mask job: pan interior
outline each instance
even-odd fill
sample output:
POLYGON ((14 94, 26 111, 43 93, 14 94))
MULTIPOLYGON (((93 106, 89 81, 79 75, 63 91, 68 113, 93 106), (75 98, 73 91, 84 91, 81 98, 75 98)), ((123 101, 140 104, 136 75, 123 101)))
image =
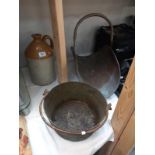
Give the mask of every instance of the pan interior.
POLYGON ((60 128, 71 132, 87 130, 93 127, 97 124, 98 120, 98 116, 97 114, 91 106, 91 104, 86 103, 88 102, 77 100, 68 100, 70 101, 65 101, 61 103, 57 106, 55 108, 54 112, 51 117, 52 122, 58 127, 60 128))

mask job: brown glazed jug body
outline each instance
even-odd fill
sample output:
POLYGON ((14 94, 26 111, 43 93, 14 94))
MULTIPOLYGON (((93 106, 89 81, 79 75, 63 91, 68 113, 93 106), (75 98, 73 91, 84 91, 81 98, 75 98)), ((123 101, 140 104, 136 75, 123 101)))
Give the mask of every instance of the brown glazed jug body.
POLYGON ((47 35, 42 36, 41 34, 33 34, 32 37, 33 39, 26 49, 25 53, 25 57, 26 57, 30 74, 32 82, 35 84, 40 85, 45 85, 49 84, 55 80, 55 73, 54 60, 53 46, 53 42, 51 38, 47 35), (50 46, 47 42, 48 39, 50 43, 50 46))

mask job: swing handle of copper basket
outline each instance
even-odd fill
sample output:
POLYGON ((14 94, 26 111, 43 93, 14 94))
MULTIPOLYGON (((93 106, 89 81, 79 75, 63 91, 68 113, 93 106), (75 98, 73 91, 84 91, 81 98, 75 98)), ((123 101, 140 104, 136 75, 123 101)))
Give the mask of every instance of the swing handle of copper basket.
POLYGON ((113 27, 111 22, 104 14, 98 13, 92 13, 88 14, 82 17, 77 23, 74 30, 73 39, 73 47, 71 47, 71 50, 74 58, 75 64, 75 70, 78 75, 78 60, 75 50, 76 43, 77 33, 78 28, 81 23, 86 19, 92 17, 100 17, 107 21, 107 22, 109 25, 111 30, 110 39, 110 46, 112 46, 113 38, 113 27))
POLYGON ((80 24, 86 19, 92 17, 100 17, 107 21, 107 22, 109 25, 111 30, 110 39, 110 43, 112 46, 113 38, 113 27, 111 22, 104 14, 98 13, 92 13, 88 14, 82 17, 77 23, 74 30, 73 39, 73 50, 72 48, 74 57, 76 55, 75 50, 76 41, 77 35, 77 31, 80 24))

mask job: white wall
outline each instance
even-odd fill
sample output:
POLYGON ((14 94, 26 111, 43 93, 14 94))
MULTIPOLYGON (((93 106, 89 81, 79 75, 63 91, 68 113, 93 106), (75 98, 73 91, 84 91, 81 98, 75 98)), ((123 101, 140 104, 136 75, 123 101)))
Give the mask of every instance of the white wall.
MULTIPOLYGON (((103 13, 111 20, 112 24, 118 24, 122 22, 126 16, 135 14, 134 13, 134 0, 79 0, 63 0, 64 15, 66 44, 67 52, 68 53, 70 53, 70 46, 72 45, 73 31, 75 26, 77 22, 80 18, 88 13, 97 12, 103 13)), ((48 0, 20 0, 20 38, 19 42, 20 48, 19 54, 20 58, 20 66, 22 66, 26 65, 26 63, 24 55, 24 51, 26 47, 31 40, 31 34, 35 33, 39 33, 51 35, 52 37, 52 30, 50 16, 49 8, 48 4, 48 0)), ((98 28, 98 26, 105 24, 106 24, 102 19, 95 17, 96 18, 91 18, 82 23, 80 28, 77 43, 78 41, 77 50, 80 54, 81 54, 85 52, 87 53, 91 50, 93 38, 94 33, 93 35, 94 30, 98 28)))

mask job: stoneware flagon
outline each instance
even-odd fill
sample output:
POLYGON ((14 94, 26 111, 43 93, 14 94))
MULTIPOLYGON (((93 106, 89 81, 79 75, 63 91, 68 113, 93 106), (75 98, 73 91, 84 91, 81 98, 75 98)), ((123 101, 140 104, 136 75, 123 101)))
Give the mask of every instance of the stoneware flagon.
POLYGON ((25 53, 25 57, 26 57, 30 74, 32 82, 35 84, 40 85, 45 85, 49 84, 53 81, 55 80, 55 72, 54 61, 53 42, 50 36, 46 35, 42 36, 41 34, 32 34, 32 38, 33 38, 32 42, 30 43, 26 49, 25 53), (47 42, 48 39, 50 44, 50 46, 47 42))

